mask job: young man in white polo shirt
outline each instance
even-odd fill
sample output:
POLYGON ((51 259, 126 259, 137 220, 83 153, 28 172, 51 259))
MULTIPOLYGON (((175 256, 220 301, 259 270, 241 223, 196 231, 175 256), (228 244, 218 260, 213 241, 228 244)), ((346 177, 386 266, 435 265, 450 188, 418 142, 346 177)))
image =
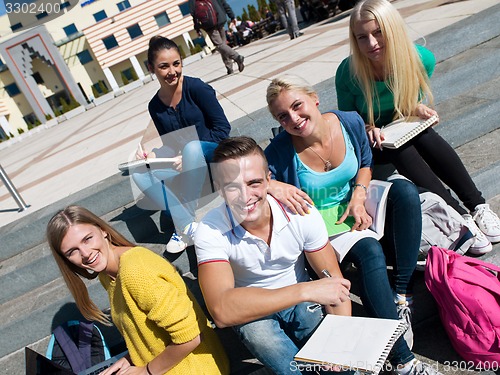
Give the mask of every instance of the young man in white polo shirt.
POLYGON ((342 277, 335 254, 329 242, 327 232, 321 216, 313 206, 305 217, 294 214, 267 193, 271 176, 262 150, 253 139, 246 137, 236 137, 223 140, 214 152, 214 178, 225 203, 209 212, 200 223, 195 235, 195 244, 198 261, 198 277, 208 309, 218 327, 233 326, 249 350, 265 365, 277 374, 299 373, 293 357, 308 338, 323 316, 322 305, 327 313, 351 315, 351 306, 349 295, 350 282, 342 277), (311 282, 305 267, 304 255, 320 279, 311 282))

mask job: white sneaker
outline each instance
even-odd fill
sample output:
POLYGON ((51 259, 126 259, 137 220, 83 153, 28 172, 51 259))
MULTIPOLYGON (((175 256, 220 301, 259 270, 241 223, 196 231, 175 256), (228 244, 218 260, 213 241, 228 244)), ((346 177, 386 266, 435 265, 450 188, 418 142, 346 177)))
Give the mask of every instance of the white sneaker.
POLYGON ((179 236, 176 232, 174 232, 166 246, 166 251, 169 253, 173 253, 173 254, 182 252, 186 249, 188 245, 186 241, 185 242, 183 238, 184 236, 183 235, 179 236))
POLYGON ((412 330, 411 317, 411 311, 407 301, 402 303, 396 303, 398 316, 400 321, 402 321, 408 325, 408 329, 404 332, 403 337, 407 344, 409 349, 411 350, 413 346, 413 341, 414 335, 412 330))
POLYGON ((413 359, 410 369, 403 368, 405 369, 399 369, 393 372, 399 375, 443 375, 438 371, 437 367, 420 361, 421 360, 413 359))
POLYGON ((489 204, 481 204, 476 206, 472 216, 480 230, 486 237, 490 242, 500 242, 500 220, 498 216, 491 210, 489 204))
POLYGON ((464 214, 463 217, 466 223, 466 225, 473 234, 475 238, 473 245, 469 248, 468 252, 475 255, 481 255, 490 252, 492 249, 492 244, 485 235, 479 228, 476 223, 473 217, 469 214, 464 214))
POLYGON ((179 253, 183 251, 190 245, 194 244, 194 234, 198 225, 196 222, 192 222, 185 227, 182 234, 178 235, 175 231, 167 244, 166 249, 167 253, 179 253))

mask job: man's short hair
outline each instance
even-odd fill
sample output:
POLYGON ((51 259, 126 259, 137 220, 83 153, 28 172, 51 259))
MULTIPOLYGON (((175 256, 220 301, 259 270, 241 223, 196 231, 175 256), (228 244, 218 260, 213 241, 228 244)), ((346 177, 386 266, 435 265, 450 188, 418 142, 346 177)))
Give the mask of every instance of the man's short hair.
POLYGON ((257 154, 263 158, 266 171, 268 170, 268 163, 262 148, 258 145, 254 139, 246 136, 240 136, 236 137, 230 137, 221 141, 214 152, 213 163, 219 163, 231 159, 239 159, 248 155, 257 154))
POLYGON ((221 163, 227 160, 236 160, 248 156, 256 154, 261 156, 262 160, 262 166, 267 174, 269 170, 267 160, 261 147, 252 138, 245 136, 240 136, 236 137, 232 137, 222 140, 214 151, 214 153, 211 165, 213 174, 213 180, 218 189, 219 187, 219 180, 223 173, 229 173, 233 175, 233 178, 236 178, 240 172, 239 169, 230 168, 229 170, 225 167, 221 170, 221 163))

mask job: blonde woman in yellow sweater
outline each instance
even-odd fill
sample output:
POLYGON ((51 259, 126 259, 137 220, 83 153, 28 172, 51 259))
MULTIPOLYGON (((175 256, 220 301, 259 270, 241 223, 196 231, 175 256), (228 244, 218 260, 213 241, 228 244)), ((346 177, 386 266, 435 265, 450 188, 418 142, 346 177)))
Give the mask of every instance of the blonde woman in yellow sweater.
POLYGON ((156 375, 163 374, 229 374, 228 360, 216 335, 198 304, 173 266, 164 258, 145 248, 134 245, 105 222, 83 207, 69 206, 52 217, 47 227, 47 239, 55 259, 80 311, 86 319, 110 325, 109 317, 98 308, 90 298, 83 279, 93 279, 97 276, 109 295, 112 320, 124 338, 129 354, 101 374, 120 374, 156 375))

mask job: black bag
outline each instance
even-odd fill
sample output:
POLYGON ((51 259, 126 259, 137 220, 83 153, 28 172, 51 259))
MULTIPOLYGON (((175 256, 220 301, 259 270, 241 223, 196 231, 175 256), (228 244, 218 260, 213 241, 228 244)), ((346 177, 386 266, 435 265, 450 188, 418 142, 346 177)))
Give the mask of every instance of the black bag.
POLYGON ((46 357, 61 366, 76 373, 78 373, 92 366, 110 358, 110 353, 99 328, 91 322, 73 320, 65 323, 55 328, 49 342, 46 354, 46 357))

